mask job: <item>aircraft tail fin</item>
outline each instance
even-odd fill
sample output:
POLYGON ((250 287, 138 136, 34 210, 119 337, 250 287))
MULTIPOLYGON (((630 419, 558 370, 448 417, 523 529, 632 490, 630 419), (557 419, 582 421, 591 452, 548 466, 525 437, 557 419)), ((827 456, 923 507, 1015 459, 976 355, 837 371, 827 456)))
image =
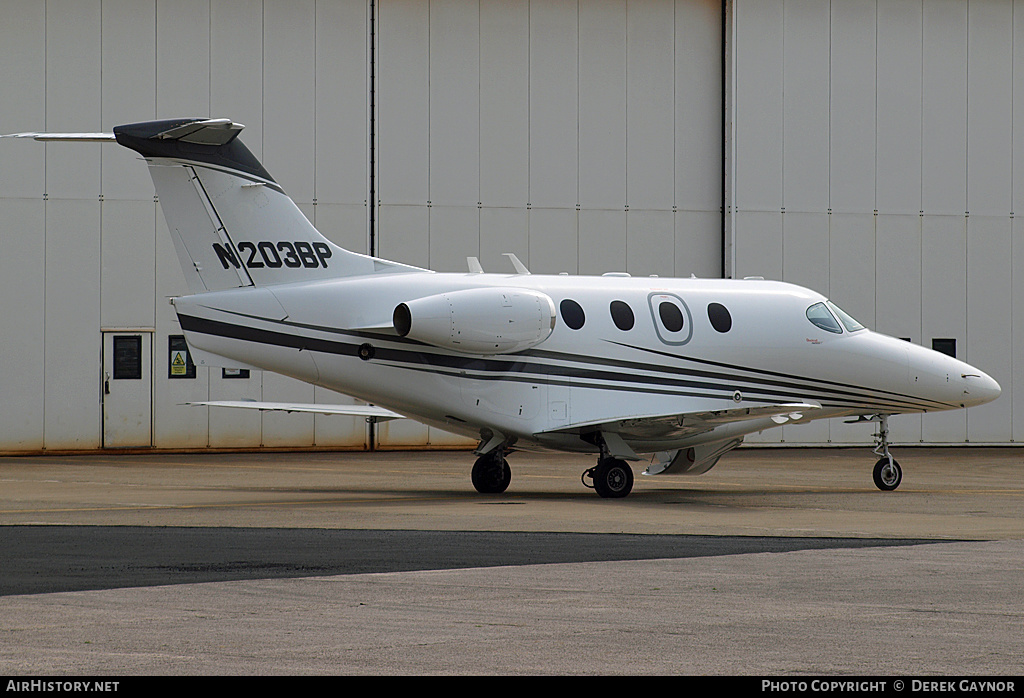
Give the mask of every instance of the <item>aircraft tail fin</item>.
POLYGON ((117 143, 136 151, 147 160, 156 191, 191 293, 243 287, 390 272, 423 270, 351 252, 334 244, 319 233, 237 136, 244 126, 227 119, 177 119, 128 124, 113 128, 117 143))

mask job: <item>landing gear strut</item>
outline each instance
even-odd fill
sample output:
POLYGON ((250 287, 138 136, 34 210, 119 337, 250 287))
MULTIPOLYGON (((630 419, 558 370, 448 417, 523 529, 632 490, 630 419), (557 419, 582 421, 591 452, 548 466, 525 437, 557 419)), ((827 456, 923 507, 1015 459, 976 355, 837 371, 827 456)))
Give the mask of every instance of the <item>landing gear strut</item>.
POLYGON ((874 482, 877 488, 884 491, 894 491, 900 484, 902 479, 902 469, 898 462, 892 457, 889 451, 888 436, 888 415, 877 415, 879 426, 878 432, 875 434, 876 442, 875 454, 881 456, 874 466, 873 473, 874 482))
POLYGON ((471 477, 475 489, 482 494, 499 494, 504 492, 509 486, 511 479, 511 470, 504 456, 504 450, 500 448, 480 456, 474 464, 471 477))

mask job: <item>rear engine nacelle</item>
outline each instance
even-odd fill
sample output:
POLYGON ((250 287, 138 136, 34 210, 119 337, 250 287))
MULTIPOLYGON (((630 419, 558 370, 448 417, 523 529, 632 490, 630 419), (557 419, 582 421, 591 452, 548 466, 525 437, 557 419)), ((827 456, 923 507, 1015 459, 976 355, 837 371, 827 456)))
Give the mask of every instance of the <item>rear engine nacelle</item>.
POLYGON ((545 294, 537 291, 514 288, 476 288, 433 295, 398 304, 393 313, 394 328, 399 335, 435 346, 469 354, 501 354, 518 352, 538 345, 550 335, 555 325, 556 310, 553 300, 545 294))

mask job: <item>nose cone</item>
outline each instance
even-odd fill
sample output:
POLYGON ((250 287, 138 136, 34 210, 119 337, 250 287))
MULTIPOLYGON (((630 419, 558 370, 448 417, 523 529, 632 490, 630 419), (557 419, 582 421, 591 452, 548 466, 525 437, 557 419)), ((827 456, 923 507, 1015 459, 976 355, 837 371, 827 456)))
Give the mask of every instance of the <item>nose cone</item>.
POLYGON ((971 370, 962 372, 961 377, 963 388, 963 404, 968 407, 988 403, 998 398, 1001 393, 1001 387, 996 381, 985 373, 969 367, 971 370))
POLYGON ((995 380, 982 371, 962 361, 938 352, 917 345, 905 344, 908 352, 910 385, 918 397, 945 405, 937 408, 933 403, 927 410, 944 409, 952 409, 981 405, 997 399, 1001 393, 1001 388, 995 380))

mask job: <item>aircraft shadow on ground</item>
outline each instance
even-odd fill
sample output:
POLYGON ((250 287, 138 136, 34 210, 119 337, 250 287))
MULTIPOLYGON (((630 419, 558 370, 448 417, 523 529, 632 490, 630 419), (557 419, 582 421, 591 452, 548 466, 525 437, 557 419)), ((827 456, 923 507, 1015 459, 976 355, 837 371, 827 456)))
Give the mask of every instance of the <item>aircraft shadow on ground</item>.
POLYGON ((560 533, 320 529, 29 525, 1 527, 0 558, 5 561, 0 580, 0 596, 192 583, 541 564, 699 557, 802 550, 917 545, 937 542, 926 540, 560 533))

